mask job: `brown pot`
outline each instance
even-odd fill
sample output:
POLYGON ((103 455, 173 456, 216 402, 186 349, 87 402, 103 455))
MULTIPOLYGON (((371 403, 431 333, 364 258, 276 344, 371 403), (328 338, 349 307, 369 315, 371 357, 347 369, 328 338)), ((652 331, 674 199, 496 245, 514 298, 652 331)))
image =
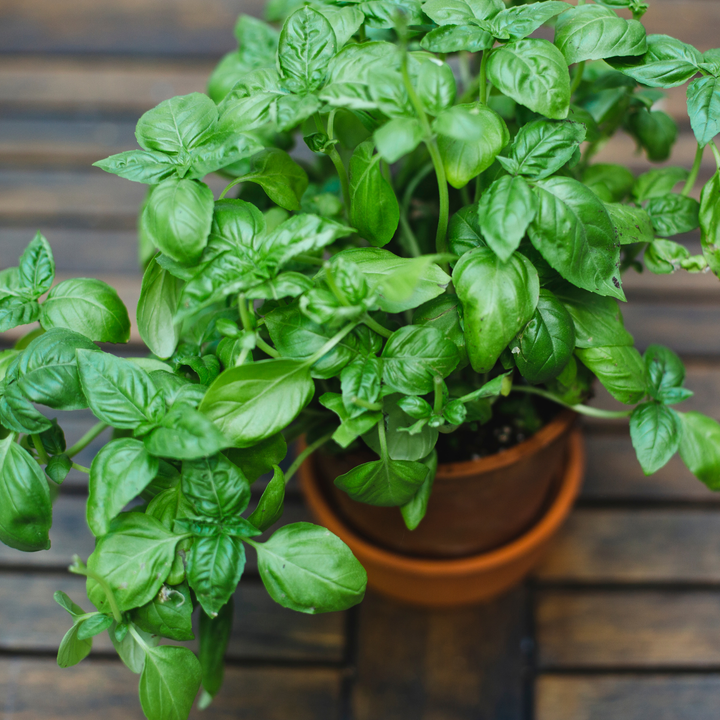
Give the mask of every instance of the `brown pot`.
POLYGON ((472 603, 498 595, 520 581, 538 560, 570 511, 581 484, 584 470, 584 448, 579 430, 572 430, 574 415, 564 413, 527 441, 504 453, 474 461, 440 466, 426 516, 415 531, 398 532, 392 520, 400 515, 396 508, 368 508, 382 511, 382 523, 387 517, 390 528, 386 539, 377 540, 383 527, 363 513, 346 518, 326 477, 323 481, 315 458, 311 458, 300 468, 300 481, 311 511, 319 522, 345 541, 368 572, 369 585, 380 592, 409 603, 430 606, 448 606, 472 603), (477 486, 502 484, 502 478, 512 479, 505 484, 513 489, 510 499, 501 500, 497 490, 489 495, 495 514, 507 510, 512 517, 505 529, 476 500, 466 513, 477 486), (424 527, 430 517, 438 546, 451 549, 452 557, 438 558, 437 546, 421 558, 417 548, 428 546, 428 538, 412 542, 408 537, 422 530, 426 536, 433 534, 424 527), (482 544, 496 543, 493 549, 466 551, 458 558, 458 548, 479 547, 471 538, 473 517, 475 530, 482 538, 482 544), (544 493, 532 491, 533 483, 546 483, 544 493), (492 537, 485 530, 484 522, 498 528, 492 537), (532 492, 534 505, 524 502, 524 492, 532 492), (438 516, 441 503, 451 513, 443 518, 438 516), (356 526, 365 521, 374 536, 356 526), (460 499, 452 499, 451 487, 456 487, 460 499), (497 537, 513 537, 498 546, 497 537), (520 518, 531 527, 521 528, 520 518), (516 512, 512 502, 524 508, 516 512), (466 519, 462 524, 457 518, 458 513, 466 519), (514 536, 507 530, 512 524, 514 536), (409 546, 414 556, 406 554, 409 546), (546 471, 555 467, 555 473, 546 471))

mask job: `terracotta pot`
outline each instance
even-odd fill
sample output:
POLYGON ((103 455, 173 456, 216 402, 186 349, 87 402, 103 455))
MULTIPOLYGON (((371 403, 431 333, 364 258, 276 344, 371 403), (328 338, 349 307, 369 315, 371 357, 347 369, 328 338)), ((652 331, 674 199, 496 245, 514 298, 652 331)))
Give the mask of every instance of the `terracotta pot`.
MULTIPOLYGON (((519 582, 536 564, 569 513, 580 488, 584 471, 584 447, 580 431, 571 429, 571 420, 566 425, 564 463, 555 483, 551 486, 552 494, 537 521, 517 538, 495 549, 460 558, 413 557, 389 550, 363 536, 344 519, 319 480, 312 457, 300 469, 300 481, 309 507, 317 521, 344 540, 368 572, 368 585, 378 591, 407 603, 435 607, 463 605, 485 600, 500 594, 519 582)), ((550 424, 533 437, 512 450, 519 450, 532 443, 538 444, 538 436, 550 428, 550 424)), ((477 461, 479 465, 499 462, 509 452, 477 461)), ((532 472, 540 473, 543 468, 529 464, 532 472)), ((547 446, 547 439, 540 443, 540 450, 547 446)), ((433 493, 429 507, 436 501, 433 493)), ((512 464, 506 465, 503 460, 502 467, 508 469, 512 464)), ((527 453, 521 452, 522 460, 527 453)))

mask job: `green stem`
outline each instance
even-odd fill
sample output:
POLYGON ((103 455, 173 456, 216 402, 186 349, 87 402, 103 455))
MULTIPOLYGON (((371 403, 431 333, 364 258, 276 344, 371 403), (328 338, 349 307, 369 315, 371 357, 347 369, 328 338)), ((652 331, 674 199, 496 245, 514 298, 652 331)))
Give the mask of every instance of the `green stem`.
POLYGON ((437 416, 441 413, 443 405, 443 398, 442 387, 443 381, 441 377, 437 376, 433 377, 434 389, 434 412, 437 416))
POLYGON ((356 396, 352 397, 352 403, 371 411, 376 412, 382 410, 383 406, 379 403, 372 403, 365 400, 356 396))
POLYGON ((380 449, 380 457, 384 458, 388 457, 387 444, 385 425, 385 419, 384 415, 383 415, 377 425, 378 429, 378 434, 380 449))
POLYGON ((148 645, 134 628, 131 622, 128 626, 129 631, 132 635, 138 644, 140 644, 143 648, 146 653, 150 649, 148 645))
POLYGON ((344 328, 340 331, 317 351, 305 361, 306 365, 311 366, 331 350, 344 339, 344 337, 352 331, 359 323, 352 323, 344 328))
POLYGON ((334 433, 332 432, 323 436, 306 447, 302 452, 298 454, 285 475, 285 483, 286 485, 305 460, 308 457, 320 447, 329 441, 334 433))
POLYGON ((580 414, 592 417, 608 419, 616 419, 629 417, 632 413, 633 409, 622 411, 608 411, 580 404, 574 405, 566 403, 556 396, 549 392, 538 388, 526 386, 513 386, 512 392, 520 392, 537 395, 570 409, 580 414))
POLYGON ((90 473, 90 468, 80 465, 78 463, 72 462, 71 467, 79 471, 89 475, 90 473))
POLYGON ((487 80, 487 65, 489 58, 493 51, 491 47, 490 49, 483 51, 478 81, 479 85, 479 100, 480 104, 485 105, 487 102, 488 95, 487 80))
POLYGON ((718 173, 720 173, 720 152, 714 140, 710 144, 711 149, 715 159, 718 173))
POLYGON ((32 434, 31 437, 39 458, 40 462, 46 466, 49 462, 49 458, 40 438, 38 434, 32 434))
POLYGON ((300 254, 293 257, 293 261, 303 262, 304 263, 319 266, 323 266, 326 262, 321 258, 305 254, 300 254))
POLYGON ((573 77, 571 88, 571 96, 575 93, 579 87, 582 81, 585 67, 586 63, 583 61, 577 64, 573 77))
POLYGON ((255 328, 255 324, 253 321, 253 315, 250 311, 247 304, 244 293, 241 293, 238 297, 238 305, 240 317, 243 327, 246 332, 254 332, 255 328))
MULTIPOLYGON (((339 178, 347 217, 349 218, 351 206, 349 183, 347 172, 343 162, 335 147, 331 146, 325 153, 329 157, 335 168, 339 178)), ((325 133, 326 131, 319 113, 315 112, 314 117, 315 123, 319 132, 325 133)))
MULTIPOLYGON (((436 140, 434 139, 425 142, 431 157, 437 178, 439 197, 439 214, 436 238, 436 252, 442 255, 448 253, 446 236, 449 219, 449 194, 447 180, 445 170, 436 140)), ((447 263, 439 263, 443 270, 448 271, 447 263)))
POLYGON ((408 183, 404 193, 401 208, 400 218, 404 234, 407 240, 408 247, 406 248, 411 256, 419 258, 422 254, 418 241, 410 225, 408 218, 408 214, 413 195, 420 182, 433 170, 433 163, 428 163, 417 173, 416 173, 408 183))
POLYGON ((258 334, 256 337, 256 343, 257 347, 271 357, 276 358, 280 357, 280 353, 263 340, 258 334))
POLYGON ((391 331, 381 325, 371 317, 369 315, 365 315, 362 319, 362 322, 374 331, 387 339, 391 337, 392 333, 391 331))
POLYGON ((688 196, 692 190, 697 180, 701 166, 704 152, 704 147, 698 143, 698 145, 694 161, 690 174, 681 192, 681 195, 688 196))
POLYGON ((75 555, 73 558, 74 562, 68 569, 71 573, 77 574, 91 578, 100 585, 106 596, 110 605, 113 617, 118 624, 122 622, 122 614, 119 608, 115 595, 105 579, 93 572, 80 560, 79 556, 75 555))
POLYGON ((104 422, 98 422, 89 430, 73 445, 65 453, 68 457, 72 458, 84 449, 104 431, 104 430, 110 426, 104 422))

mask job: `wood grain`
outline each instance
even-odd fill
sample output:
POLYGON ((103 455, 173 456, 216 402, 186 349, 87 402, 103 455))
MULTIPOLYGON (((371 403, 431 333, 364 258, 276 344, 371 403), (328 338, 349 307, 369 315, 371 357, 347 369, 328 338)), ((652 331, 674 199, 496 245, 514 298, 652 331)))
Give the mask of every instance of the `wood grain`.
POLYGON ((571 677, 559 675, 541 676, 536 684, 536 720, 673 720, 717 720, 720 694, 720 675, 693 674, 692 675, 612 676, 571 677))

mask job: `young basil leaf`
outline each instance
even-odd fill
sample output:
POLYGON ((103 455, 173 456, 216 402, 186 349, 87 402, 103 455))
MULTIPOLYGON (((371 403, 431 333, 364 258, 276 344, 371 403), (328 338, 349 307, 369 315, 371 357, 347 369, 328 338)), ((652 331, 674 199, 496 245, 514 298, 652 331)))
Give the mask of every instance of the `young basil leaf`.
POLYGON ((134 363, 105 353, 79 349, 77 355, 79 374, 83 390, 93 413, 101 420, 116 428, 132 429, 141 424, 158 422, 164 413, 164 401, 148 374, 134 363))
POLYGON ((489 248, 478 248, 465 254, 456 265, 453 276, 453 280, 463 307, 464 314, 466 347, 473 369, 477 372, 489 372, 504 349, 517 333, 531 318, 536 308, 539 296, 539 280, 534 266, 522 255, 516 253, 505 264, 489 248))
POLYGON ((518 335, 511 347, 517 365, 523 377, 532 384, 543 383, 559 375, 568 363, 575 348, 575 332, 572 318, 562 303, 552 292, 543 288, 540 292, 538 304, 533 317, 518 335))
POLYGON ((48 484, 39 466, 29 453, 17 444, 13 433, 9 433, 4 439, 0 440, 0 496, 4 499, 0 506, 0 540, 7 546, 26 552, 46 550, 50 547, 49 531, 52 521, 52 508, 48 484))
POLYGON ((255 70, 249 73, 233 86, 218 107, 219 117, 218 130, 222 133, 229 133, 246 132, 266 125, 273 120, 273 115, 277 115, 277 103, 279 99, 285 96, 277 69, 273 67, 255 70))
POLYGON ((477 19, 482 20, 492 18, 506 8, 501 0, 430 0, 423 5, 423 12, 440 26, 470 23, 477 19))
POLYGON ((303 94, 312 92, 320 88, 324 83, 328 65, 337 52, 337 41, 332 26, 322 14, 307 5, 293 13, 286 21, 280 35, 278 53, 278 65, 283 74, 287 86, 292 92, 303 94))
POLYGON ((490 49, 494 43, 494 37, 488 32, 470 24, 449 25, 436 28, 423 37, 420 44, 423 49, 438 53, 450 53, 462 51, 479 52, 490 49))
POLYGON ((42 404, 58 410, 73 410, 86 408, 88 404, 81 387, 77 364, 76 350, 81 349, 89 351, 99 352, 99 348, 82 335, 65 329, 53 328, 34 339, 27 347, 17 362, 18 385, 24 396, 33 402, 42 404))
POLYGON ((308 177, 304 170, 283 150, 276 148, 268 148, 253 157, 249 174, 243 176, 243 182, 252 182, 260 185, 274 203, 285 209, 300 211, 300 201, 308 185, 308 177))
POLYGON ((64 609, 72 616, 74 621, 76 621, 78 617, 84 615, 85 611, 79 606, 63 591, 56 591, 53 596, 54 601, 64 609))
POLYGON ((196 180, 169 178, 154 187, 143 212, 145 227, 152 239, 154 246, 178 262, 188 264, 198 261, 207 243, 213 217, 214 198, 212 192, 208 186, 196 180))
POLYGON ((183 720, 188 717, 201 683, 202 671, 198 660, 192 651, 183 647, 165 645, 146 648, 146 655, 139 685, 139 695, 142 708, 147 718, 162 720, 183 720))
POLYGON ((416 325, 432 327, 438 330, 448 339, 454 342, 458 349, 460 359, 457 367, 467 366, 468 360, 460 314, 462 307, 456 295, 445 294, 426 303, 417 308, 413 314, 413 324, 416 325))
POLYGON ((583 171, 582 182, 592 190, 604 203, 619 203, 623 200, 632 192, 635 182, 635 178, 631 171, 621 165, 599 163, 590 166, 583 171))
MULTIPOLYGON (((108 632, 112 643, 121 660, 130 671, 139 675, 142 671, 145 663, 145 648, 135 638, 133 634, 129 632, 129 623, 124 622, 121 624, 113 624, 108 632)), ((159 636, 151 635, 135 627, 136 631, 146 645, 153 647, 158 645, 160 639, 159 636)))
POLYGON ((618 347, 595 347, 576 350, 576 355, 584 365, 596 375, 602 384, 615 399, 625 404, 636 404, 647 394, 647 380, 645 366, 639 353, 635 348, 626 346, 618 347))
POLYGON ((20 289, 26 289, 30 292, 32 299, 36 299, 49 290, 52 284, 55 274, 55 264, 51 248, 44 236, 38 231, 33 239, 27 247, 20 258, 18 266, 18 281, 20 289))
POLYGON ((529 185, 522 177, 503 176, 494 182, 481 198, 478 207, 478 221, 488 245, 502 261, 507 261, 518 247, 530 223, 534 219, 538 206, 538 202, 529 185))
POLYGON ((66 455, 60 454, 51 456, 45 470, 46 474, 57 484, 61 484, 67 476, 72 466, 72 460, 66 455))
MULTIPOLYGON (((416 423, 413 431, 407 430, 414 425, 412 417, 407 413, 395 402, 390 403, 386 400, 385 405, 390 407, 386 420, 386 436, 387 454, 391 460, 406 461, 420 461, 432 452, 438 439, 438 430, 428 425, 425 418, 421 418, 421 423, 416 423)), ((364 441, 377 455, 382 456, 382 449, 379 441, 378 430, 374 429, 362 436, 364 441)))
POLYGON ((274 468, 273 476, 263 492, 257 506, 248 518, 248 521, 263 532, 268 529, 280 519, 283 513, 285 492, 285 479, 282 470, 276 465, 274 468))
POLYGON ((650 345, 644 355, 648 378, 648 391, 653 398, 665 404, 674 404, 690 397, 692 393, 682 387, 685 377, 685 368, 679 357, 669 349, 659 345, 650 345))
POLYGON ((130 322, 126 308, 115 290, 101 280, 81 278, 64 281, 54 286, 41 306, 40 322, 45 331, 54 328, 65 328, 81 334, 95 342, 127 343, 130 335, 130 322))
POLYGON ((201 710, 207 708, 222 686, 224 675, 224 657, 232 631, 234 610, 234 604, 231 600, 217 612, 216 617, 211 617, 201 610, 199 621, 200 637, 199 658, 202 670, 202 681, 203 693, 198 704, 201 710))
POLYGON ((451 216, 448 231, 448 247, 450 252, 459 256, 477 247, 483 247, 487 245, 478 221, 478 203, 462 208, 451 216))
POLYGON ((710 268, 716 275, 720 275, 720 173, 718 171, 704 187, 701 194, 699 217, 699 222, 701 230, 701 240, 703 255, 710 268))
POLYGON ((287 453, 287 445, 281 432, 276 434, 248 448, 230 448, 224 453, 232 462, 240 467, 248 481, 252 484, 261 476, 269 472, 284 459, 287 453))
POLYGON ((222 453, 212 457, 183 463, 182 472, 182 492, 190 502, 199 516, 224 522, 236 520, 246 508, 250 499, 250 485, 240 468, 230 461, 222 453))
MULTIPOLYGON (((122 515, 113 523, 111 531, 98 539, 95 550, 88 559, 88 568, 105 580, 114 593, 121 613, 145 605, 158 593, 172 566, 176 545, 181 538, 168 530, 157 520, 142 513, 131 512, 122 515)), ((101 586, 92 580, 88 580, 88 597, 99 611, 110 612, 109 603, 101 586)))
POLYGON ((350 212, 350 221, 361 236, 376 247, 385 245, 392 239, 399 222, 399 204, 391 185, 383 175, 380 167, 381 155, 373 155, 373 142, 367 141, 358 146, 350 161, 349 171, 351 207, 350 212))
POLYGON ((153 354, 164 359, 171 357, 175 350, 180 337, 180 327, 175 323, 174 315, 178 307, 182 283, 159 265, 154 257, 149 263, 143 276, 140 296, 137 309, 137 317, 138 329, 143 340, 153 354))
POLYGON ((645 475, 650 475, 665 466, 679 448, 682 431, 680 419, 676 412, 661 404, 654 402, 646 402, 638 405, 634 410, 630 418, 630 431, 632 442, 645 475))
POLYGON ((340 377, 343 403, 350 418, 355 418, 367 411, 365 407, 359 405, 355 402, 357 399, 372 404, 378 400, 382 377, 382 362, 374 355, 358 356, 342 370, 340 377))
POLYGON ((638 243, 651 243, 654 238, 654 231, 650 217, 644 209, 630 205, 618 203, 605 203, 605 208, 610 218, 614 228, 617 241, 622 245, 638 243))
POLYGON ((426 514, 427 507, 432 490, 436 473, 438 460, 437 453, 434 451, 422 462, 427 468, 427 473, 425 479, 413 498, 399 508, 406 526, 411 531, 416 529, 426 514))
POLYGON ((193 605, 189 589, 186 583, 174 586, 163 585, 156 597, 149 603, 132 611, 131 616, 132 621, 142 630, 149 633, 178 641, 194 640, 192 624, 193 605))
POLYGON ((558 49, 545 39, 524 39, 510 42, 493 51, 487 66, 488 78, 500 91, 522 105, 551 119, 562 120, 568 116, 570 100, 570 79, 566 60, 558 49))
POLYGON ((657 197, 662 197, 672 192, 673 188, 679 183, 687 180, 690 172, 684 168, 676 167, 665 167, 651 170, 639 176, 636 181, 633 190, 633 194, 638 202, 642 202, 649 199, 657 197))
POLYGON ((209 174, 230 166, 234 168, 238 166, 240 161, 250 157, 263 150, 263 143, 252 131, 241 134, 235 132, 220 132, 192 150, 189 159, 190 168, 182 173, 185 178, 191 180, 199 180, 209 174))
POLYGON ((574 179, 561 177, 555 177, 538 182, 535 190, 539 201, 539 211, 528 232, 533 245, 547 262, 567 280, 579 287, 601 295, 625 299, 621 286, 617 266, 619 262, 619 248, 615 240, 615 230, 603 204, 592 191, 574 179))
POLYGON ((404 394, 421 395, 432 392, 435 377, 445 378, 454 370, 459 361, 459 353, 456 345, 435 328, 424 326, 405 326, 394 332, 384 347, 382 354, 382 370, 384 382, 390 387, 404 394))
POLYGON ((495 38, 507 40, 519 40, 531 34, 549 20, 567 10, 571 7, 568 3, 551 0, 523 6, 507 8, 482 24, 495 38))
POLYGON ((636 56, 645 54, 648 49, 645 29, 639 21, 622 19, 613 11, 599 5, 586 5, 572 8, 559 17, 555 33, 555 44, 564 56, 568 65, 589 60, 597 60, 622 56, 636 56))
MULTIPOLYGON (((402 157, 410 153, 417 148, 423 138, 423 129, 418 119, 401 117, 392 119, 375 131, 373 138, 379 154, 386 162, 391 164, 396 162, 402 157)), ((361 147, 366 143, 362 143, 357 149, 361 147)))
POLYGON ((427 467, 420 462, 395 460, 385 457, 378 460, 359 465, 335 479, 335 485, 346 492, 353 500, 376 506, 387 507, 401 506, 411 500, 422 484, 427 474, 427 467))
POLYGON ((678 127, 674 120, 668 115, 661 111, 652 111, 642 108, 628 117, 627 128, 646 151, 649 159, 653 162, 663 162, 669 158, 678 134, 678 127))
POLYGON ((418 98, 427 113, 434 116, 453 105, 456 94, 456 84, 452 70, 448 64, 427 53, 413 52, 408 55, 408 69, 412 83, 416 88, 418 98))
POLYGON ((96 613, 80 623, 77 636, 78 640, 87 640, 107 630, 113 623, 113 619, 111 615, 96 613))
POLYGON ((656 274, 670 274, 682 267, 683 262, 687 260, 690 256, 687 248, 677 243, 668 240, 656 239, 647 247, 643 256, 644 263, 648 270, 656 274))
POLYGON ((145 447, 150 454, 159 457, 168 457, 180 460, 190 460, 210 456, 227 447, 230 443, 219 429, 202 413, 185 403, 178 401, 162 419, 159 426, 144 438, 145 447))
POLYGON ((367 574, 350 550, 340 539, 324 528, 308 523, 301 522, 284 526, 275 532, 266 543, 252 542, 258 553, 258 567, 261 578, 270 596, 283 607, 310 614, 344 610, 360 602, 363 598, 367 581, 367 574))
POLYGON ((381 65, 376 65, 368 72, 369 93, 374 103, 373 107, 389 118, 414 117, 416 113, 410 100, 401 72, 397 65, 397 55, 391 62, 381 65))
POLYGON ((677 194, 669 194, 662 197, 652 198, 648 203, 646 208, 656 233, 663 237, 671 236, 692 231, 699 227, 699 203, 693 198, 677 194))
POLYGON ((57 656, 57 663, 59 667, 64 668, 71 667, 78 664, 91 652, 92 646, 92 641, 90 638, 82 639, 78 637, 81 625, 76 623, 67 631, 60 644, 57 656))
POLYGON ((705 146, 720 133, 720 77, 704 76, 693 81, 688 85, 687 94, 688 112, 692 129, 700 145, 705 146))
POLYGON ((438 135, 437 141, 448 181, 454 188, 462 188, 472 179, 491 166, 510 138, 506 125, 500 116, 485 105, 463 104, 451 107, 439 113, 432 125, 433 129, 438 135))
POLYGON ((0 332, 4 332, 18 326, 25 325, 35 322, 40 318, 40 305, 34 300, 26 301, 20 298, 9 295, 4 297, 0 297, 0 332))
POLYGON ((720 424, 715 420, 696 412, 679 413, 682 425, 682 436, 679 449, 681 458, 691 472, 711 489, 715 491, 720 489, 720 424))
POLYGON ((92 164, 109 173, 114 174, 129 180, 146 184, 155 185, 166 179, 180 174, 182 167, 175 159, 162 152, 151 152, 139 150, 131 150, 110 156, 92 164))
POLYGON ((341 422, 340 427, 334 432, 332 439, 341 447, 346 448, 360 436, 371 430, 382 418, 382 412, 369 411, 355 418, 350 418, 349 414, 344 405, 341 394, 329 392, 323 394, 319 399, 320 404, 336 414, 341 422))
POLYGON ((87 506, 87 522, 95 537, 103 536, 109 531, 112 519, 120 513, 127 504, 140 494, 155 476, 158 470, 158 460, 149 455, 141 441, 129 438, 124 438, 110 442, 102 448, 92 461, 89 478, 89 496, 87 506))

